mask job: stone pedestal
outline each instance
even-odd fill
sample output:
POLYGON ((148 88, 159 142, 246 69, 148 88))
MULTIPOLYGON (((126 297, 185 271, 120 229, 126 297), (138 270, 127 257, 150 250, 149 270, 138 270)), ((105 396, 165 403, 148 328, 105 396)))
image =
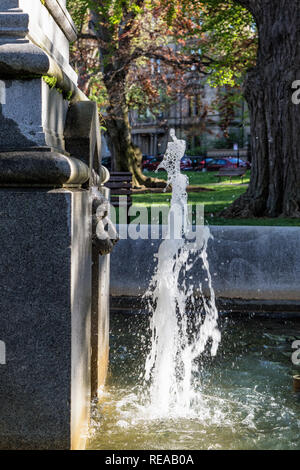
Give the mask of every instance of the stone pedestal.
MULTIPOLYGON (((97 396, 97 388, 104 383, 108 358, 108 299, 109 257, 100 256, 92 244, 96 239, 92 220, 93 198, 101 181, 100 134, 96 104, 89 101, 77 87, 77 76, 69 64, 69 41, 76 39, 76 30, 66 8, 66 0, 0 0, 0 291, 0 449, 84 449, 88 432, 91 398, 97 396)), ((101 197, 99 204, 107 205, 101 197)))
POLYGON ((0 367, 0 449, 64 449, 84 447, 84 436, 89 418, 91 334, 90 318, 91 312, 91 247, 90 240, 91 222, 88 192, 64 190, 43 191, 21 190, 0 190, 1 229, 0 234, 0 311, 1 319, 0 336, 6 347, 6 363, 0 367))

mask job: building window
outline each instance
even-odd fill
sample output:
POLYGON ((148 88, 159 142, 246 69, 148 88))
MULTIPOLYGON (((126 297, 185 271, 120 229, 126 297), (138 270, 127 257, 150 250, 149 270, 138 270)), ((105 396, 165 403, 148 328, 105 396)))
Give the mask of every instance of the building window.
POLYGON ((198 116, 200 115, 201 109, 201 97, 200 93, 189 98, 189 104, 188 113, 189 117, 198 116))

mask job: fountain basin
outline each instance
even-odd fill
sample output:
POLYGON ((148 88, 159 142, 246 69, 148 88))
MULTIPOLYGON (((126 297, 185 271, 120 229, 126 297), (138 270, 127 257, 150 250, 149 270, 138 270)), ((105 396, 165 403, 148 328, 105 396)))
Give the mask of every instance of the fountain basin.
MULTIPOLYGON (((260 311, 300 312, 300 292, 299 288, 300 268, 300 244, 299 229, 290 227, 278 227, 210 226, 213 239, 208 242, 208 257, 214 290, 222 308, 229 309, 260 311)), ((148 233, 148 238, 135 240, 124 237, 128 229, 124 226, 120 226, 119 231, 123 236, 117 245, 111 257, 111 286, 110 291, 114 307, 129 305, 128 309, 132 308, 133 302, 137 303, 140 309, 139 299, 146 291, 156 266, 156 260, 154 256, 157 252, 162 239, 151 239, 151 226, 140 226, 141 233, 148 233)), ((203 282, 200 263, 196 263, 191 270, 187 282, 195 286, 195 293, 200 282, 203 282)), ((210 294, 204 281, 203 285, 204 295, 210 294)))

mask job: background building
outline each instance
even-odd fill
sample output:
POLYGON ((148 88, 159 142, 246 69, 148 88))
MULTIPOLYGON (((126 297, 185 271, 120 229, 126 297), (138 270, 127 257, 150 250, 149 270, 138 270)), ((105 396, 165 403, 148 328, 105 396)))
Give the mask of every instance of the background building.
POLYGON ((225 139, 222 127, 222 118, 216 104, 220 90, 206 85, 195 87, 194 92, 188 98, 182 95, 178 97, 177 101, 170 106, 168 110, 155 117, 149 110, 141 116, 136 110, 130 112, 130 121, 132 129, 132 138, 135 145, 139 146, 143 154, 156 156, 165 152, 169 129, 174 128, 178 137, 187 140, 187 153, 195 154, 202 154, 213 149, 232 149, 234 143, 238 143, 240 149, 247 149, 250 136, 250 131, 247 105, 237 91, 237 104, 234 108, 234 113, 228 127, 228 137, 225 139))

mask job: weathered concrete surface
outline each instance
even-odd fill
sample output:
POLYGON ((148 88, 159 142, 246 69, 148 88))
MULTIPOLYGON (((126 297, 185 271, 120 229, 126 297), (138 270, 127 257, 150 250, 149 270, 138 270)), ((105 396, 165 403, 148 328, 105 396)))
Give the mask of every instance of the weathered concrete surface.
POLYGON ((0 152, 0 185, 17 185, 28 186, 32 185, 45 186, 60 186, 68 184, 79 185, 87 181, 90 173, 88 167, 80 160, 57 153, 48 151, 32 151, 28 150, 27 152, 0 152))
POLYGON ((69 64, 69 41, 74 41, 77 36, 76 29, 72 20, 63 2, 59 0, 45 0, 45 5, 39 0, 0 0, 0 63, 3 54, 12 52, 11 59, 15 56, 19 62, 23 56, 27 56, 26 63, 30 58, 25 47, 29 40, 37 46, 36 49, 40 49, 39 57, 32 70, 34 74, 40 67, 38 60, 43 61, 42 55, 43 51, 57 63, 66 75, 68 75, 73 82, 77 84, 77 75, 69 64), (10 48, 15 44, 17 48, 10 48), (24 38, 21 42, 18 40, 24 38))
POLYGON ((77 31, 74 23, 69 13, 66 8, 66 0, 44 0, 44 4, 59 26, 67 38, 70 42, 74 42, 77 37, 77 31))
POLYGON ((65 3, 59 0, 48 0, 44 2, 37 0, 18 0, 10 2, 0 0, 0 150, 14 150, 37 146, 41 147, 46 146, 60 152, 65 152, 64 135, 64 130, 69 101, 63 97, 71 98, 75 101, 87 99, 77 87, 77 75, 69 63, 69 40, 76 39, 76 30, 71 18, 66 9, 65 3), (46 84, 41 77, 45 75, 52 78, 51 87, 46 84))
MULTIPOLYGON (((93 244, 92 255, 93 264, 92 269, 92 305, 91 328, 92 333, 91 338, 92 343, 91 370, 91 393, 92 399, 97 399, 101 388, 105 383, 108 369, 109 351, 109 309, 110 305, 109 300, 110 274, 110 255, 100 256, 97 247, 93 244)), ((103 196, 109 200, 110 190, 104 187, 100 189, 103 196)))
POLYGON ((71 390, 70 414, 68 418, 71 425, 70 441, 68 449, 84 449, 85 447, 90 418, 91 392, 91 349, 92 345, 91 316, 92 290, 92 278, 91 211, 90 196, 88 191, 77 191, 70 193, 72 197, 71 238, 71 280, 69 284, 71 291, 71 310, 69 314, 71 318, 71 346, 68 350, 71 355, 71 380, 70 384, 71 390))
POLYGON ((68 101, 64 100, 62 94, 55 89, 51 89, 41 78, 28 80, 5 80, 1 81, 2 93, 1 92, 2 102, 0 105, 0 150, 21 149, 37 146, 47 146, 56 150, 63 152, 65 151, 64 135, 64 129, 68 106, 68 101))
POLYGON ((92 399, 98 399, 101 387, 105 384, 108 369, 109 349, 109 281, 110 259, 110 255, 103 256, 99 256, 98 250, 94 246, 92 253, 93 264, 92 275, 92 306, 91 329, 92 333, 91 340, 92 353, 91 358, 91 395, 92 399))
POLYGON ((101 170, 101 137, 98 110, 96 102, 86 101, 81 101, 70 105, 67 115, 65 128, 64 131, 65 144, 67 152, 81 160, 92 170, 93 168, 100 176, 101 170))
MULTIPOLYGON (((210 229, 214 238, 208 243, 208 257, 214 290, 218 298, 229 299, 241 299, 249 301, 266 301, 274 305, 286 302, 300 303, 300 228, 276 227, 221 227, 214 226, 210 229)), ((158 252, 159 240, 128 240, 119 240, 111 257, 111 296, 116 297, 140 297, 146 290, 156 265, 156 259, 154 255, 158 252)), ((196 293, 201 281, 203 284, 204 293, 208 294, 205 278, 200 261, 197 261, 189 274, 188 284, 193 284, 196 293)))
POLYGON ((91 349, 90 345, 91 285, 91 219, 88 192, 60 190, 47 191, 22 189, 10 190, 0 189, 0 286, 1 290, 0 305, 0 339, 6 345, 6 364, 0 364, 0 449, 59 449, 82 448, 88 423, 90 400, 90 363, 91 349))

